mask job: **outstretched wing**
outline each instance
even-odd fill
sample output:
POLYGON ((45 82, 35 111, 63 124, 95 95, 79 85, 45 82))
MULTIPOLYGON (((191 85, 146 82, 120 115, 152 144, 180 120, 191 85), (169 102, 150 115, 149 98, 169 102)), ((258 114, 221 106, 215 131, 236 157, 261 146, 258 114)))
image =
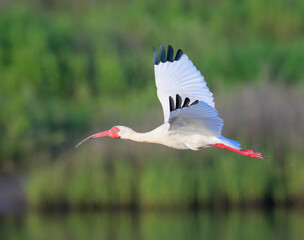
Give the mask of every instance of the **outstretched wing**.
POLYGON ((223 124, 223 119, 219 118, 216 110, 212 107, 206 103, 202 101, 196 101, 191 105, 182 107, 176 106, 176 108, 171 109, 170 113, 169 122, 170 126, 169 131, 174 131, 178 132, 180 131, 184 133, 201 133, 207 135, 220 136, 223 124))
POLYGON ((187 97, 191 103, 197 100, 202 101, 214 108, 213 94, 209 90, 203 77, 193 64, 186 54, 185 54, 179 49, 176 54, 174 59, 174 53, 173 49, 169 44, 167 54, 165 49, 160 43, 159 49, 159 53, 154 47, 154 63, 155 75, 157 90, 157 95, 162 105, 163 110, 164 114, 164 122, 168 122, 170 113, 170 108, 168 100, 170 96, 174 102, 176 94, 180 95, 181 101, 185 101, 187 97))

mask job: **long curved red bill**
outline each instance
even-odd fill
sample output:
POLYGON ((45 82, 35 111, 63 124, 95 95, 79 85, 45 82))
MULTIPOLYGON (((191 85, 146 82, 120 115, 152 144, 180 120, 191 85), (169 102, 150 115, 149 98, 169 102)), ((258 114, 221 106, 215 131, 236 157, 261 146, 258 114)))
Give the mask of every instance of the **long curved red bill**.
POLYGON ((109 136, 109 134, 110 130, 106 131, 105 131, 94 134, 84 139, 75 146, 75 148, 77 148, 83 143, 88 140, 92 138, 96 138, 100 137, 109 136))

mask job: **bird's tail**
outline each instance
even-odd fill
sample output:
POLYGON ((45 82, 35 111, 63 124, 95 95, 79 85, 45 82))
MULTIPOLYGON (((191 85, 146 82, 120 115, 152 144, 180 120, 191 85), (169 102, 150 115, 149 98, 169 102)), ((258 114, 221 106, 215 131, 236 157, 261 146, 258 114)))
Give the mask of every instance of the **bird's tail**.
POLYGON ((240 142, 239 144, 237 141, 226 138, 222 136, 219 136, 221 137, 217 137, 222 141, 222 143, 225 145, 235 149, 240 150, 241 148, 240 142))

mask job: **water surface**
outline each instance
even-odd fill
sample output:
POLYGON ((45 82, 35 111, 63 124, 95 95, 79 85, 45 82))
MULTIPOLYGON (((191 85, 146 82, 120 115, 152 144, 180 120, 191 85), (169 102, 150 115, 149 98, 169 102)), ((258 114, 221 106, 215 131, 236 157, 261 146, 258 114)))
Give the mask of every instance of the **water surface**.
POLYGON ((34 213, 7 215, 0 216, 0 239, 26 239, 33 240, 54 239, 58 240, 69 239, 92 239, 117 240, 124 239, 137 240, 141 239, 145 240, 192 239, 238 240, 251 239, 255 240, 258 239, 278 240, 289 239, 304 239, 304 217, 302 210, 279 210, 268 212, 257 210, 248 210, 244 211, 199 211, 199 212, 187 211, 182 212, 178 211, 158 212, 152 211, 142 213, 124 212, 102 212, 68 213, 63 214, 55 213, 46 213, 42 214, 34 213))

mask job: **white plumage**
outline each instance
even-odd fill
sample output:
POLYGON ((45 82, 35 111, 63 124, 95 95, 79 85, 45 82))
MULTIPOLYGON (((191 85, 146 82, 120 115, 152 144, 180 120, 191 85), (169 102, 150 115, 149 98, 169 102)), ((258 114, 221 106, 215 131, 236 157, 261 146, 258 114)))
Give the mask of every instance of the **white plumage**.
POLYGON ((154 65, 155 73, 155 78, 157 89, 157 95, 162 105, 164 114, 164 122, 167 122, 170 114, 169 109, 168 100, 169 96, 174 96, 179 93, 183 100, 187 97, 191 100, 195 101, 196 100, 202 101, 206 103, 212 107, 214 107, 213 94, 209 90, 203 77, 193 64, 186 54, 183 54, 179 60, 171 62, 170 61, 164 62, 166 63, 161 62, 157 65, 154 65))
POLYGON ((216 110, 204 102, 200 100, 197 104, 184 108, 174 110, 170 113, 169 122, 170 126, 169 130, 171 131, 193 133, 200 133, 206 135, 220 136, 223 123, 222 119, 218 117, 218 114, 216 110))
POLYGON ((164 47, 160 44, 159 52, 154 49, 154 62, 155 78, 157 89, 157 95, 162 105, 164 117, 164 124, 157 128, 147 133, 138 133, 128 127, 120 126, 116 126, 107 131, 101 132, 88 137, 75 146, 77 147, 87 139, 106 136, 117 138, 128 139, 140 142, 148 142, 161 144, 178 149, 186 149, 197 150, 203 147, 217 147, 230 150, 251 157, 264 158, 263 155, 252 150, 241 150, 240 145, 237 141, 231 140, 221 136, 221 132, 223 124, 223 120, 219 117, 215 107, 213 95, 209 90, 203 76, 196 68, 186 54, 179 49, 174 57, 173 49, 169 44, 167 52, 164 47))

